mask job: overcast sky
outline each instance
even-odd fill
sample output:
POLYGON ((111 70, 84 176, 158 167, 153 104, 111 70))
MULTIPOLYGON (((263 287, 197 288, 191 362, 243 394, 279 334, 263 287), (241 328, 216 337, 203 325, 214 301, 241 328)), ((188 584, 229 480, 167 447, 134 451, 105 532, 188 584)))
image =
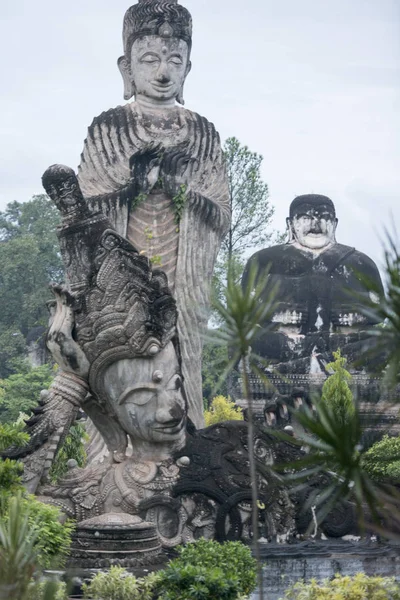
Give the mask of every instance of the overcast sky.
MULTIPOLYGON (((297 195, 311 192, 329 195, 336 204, 339 220, 338 241, 355 246, 379 262, 381 254, 379 235, 392 220, 400 222, 400 0, 184 0, 194 19, 193 68, 185 88, 186 106, 214 122, 223 140, 232 135, 264 156, 263 175, 269 185, 271 202, 276 206, 275 226, 282 230, 290 201, 297 195)), ((129 4, 126 0, 0 0, 0 83, 0 211, 12 200, 25 201, 42 192, 40 178, 46 167, 56 162, 77 168, 87 128, 94 116, 109 108, 123 103, 122 84, 115 62, 122 52, 122 18, 129 4)))

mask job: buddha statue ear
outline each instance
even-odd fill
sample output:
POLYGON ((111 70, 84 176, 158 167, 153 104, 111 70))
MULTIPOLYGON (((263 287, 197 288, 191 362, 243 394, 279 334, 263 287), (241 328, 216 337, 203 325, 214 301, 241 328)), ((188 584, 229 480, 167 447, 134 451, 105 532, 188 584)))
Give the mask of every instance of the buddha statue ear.
POLYGON ((122 76, 124 85, 124 100, 130 100, 135 94, 135 88, 132 76, 130 64, 126 57, 123 56, 118 59, 118 66, 122 76))
POLYGON ((189 60, 186 70, 185 77, 180 90, 176 98, 176 100, 179 104, 184 105, 185 103, 183 96, 184 82, 185 84, 186 78, 191 70, 192 66, 192 64, 189 60))

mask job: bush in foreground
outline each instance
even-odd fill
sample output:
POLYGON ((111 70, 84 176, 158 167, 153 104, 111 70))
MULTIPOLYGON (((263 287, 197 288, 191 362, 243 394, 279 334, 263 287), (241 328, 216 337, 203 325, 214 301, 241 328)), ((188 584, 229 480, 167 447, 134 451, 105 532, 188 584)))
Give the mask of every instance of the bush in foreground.
POLYGON ((362 573, 360 573, 353 577, 343 577, 338 575, 332 580, 325 580, 319 584, 316 580, 312 580, 308 583, 298 583, 288 590, 285 596, 286 600, 338 600, 342 599, 351 600, 400 600, 400 585, 396 582, 394 578, 370 577, 362 573))
POLYGON ((170 562, 164 570, 141 579, 137 579, 122 568, 114 567, 107 572, 96 575, 90 583, 84 586, 84 597, 91 600, 185 600, 189 598, 196 600, 236 600, 248 595, 256 586, 256 565, 249 548, 238 542, 229 542, 222 545, 216 542, 203 540, 180 548, 178 558, 170 562))

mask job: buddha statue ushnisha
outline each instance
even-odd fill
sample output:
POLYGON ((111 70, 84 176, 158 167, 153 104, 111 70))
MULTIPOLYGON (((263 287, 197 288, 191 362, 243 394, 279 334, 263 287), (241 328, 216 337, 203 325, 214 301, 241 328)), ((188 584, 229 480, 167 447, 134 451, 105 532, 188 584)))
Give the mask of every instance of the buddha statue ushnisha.
POLYGON ((105 213, 114 229, 165 272, 178 308, 178 331, 182 353, 182 366, 188 397, 190 418, 197 427, 203 426, 201 368, 201 328, 206 325, 209 290, 214 265, 221 241, 229 226, 230 216, 227 179, 219 136, 212 124, 197 114, 182 108, 184 83, 191 68, 192 20, 189 12, 175 0, 141 0, 126 11, 123 27, 124 54, 118 61, 124 84, 124 98, 133 102, 107 111, 96 117, 89 128, 79 168, 78 178, 84 197, 92 207, 105 213))

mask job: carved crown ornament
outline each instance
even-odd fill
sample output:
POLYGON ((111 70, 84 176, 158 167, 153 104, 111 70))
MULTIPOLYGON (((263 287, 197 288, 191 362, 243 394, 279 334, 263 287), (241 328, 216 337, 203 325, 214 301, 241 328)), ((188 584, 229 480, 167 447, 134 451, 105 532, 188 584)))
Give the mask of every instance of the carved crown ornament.
POLYGON ((70 292, 58 286, 54 287, 55 296, 59 298, 49 335, 50 343, 57 344, 60 331, 59 323, 67 321, 66 313, 73 314, 72 343, 76 343, 88 363, 87 376, 91 392, 101 404, 108 406, 107 395, 103 386, 103 373, 110 364, 125 358, 152 357, 159 353, 176 335, 177 312, 176 303, 168 287, 168 280, 164 272, 158 269, 153 270, 149 259, 139 253, 128 241, 113 230, 106 218, 81 203, 81 192, 73 170, 54 164, 44 175, 43 182, 48 194, 54 199, 64 218, 58 232, 63 259, 66 269, 70 292), (61 194, 64 202, 59 202, 61 194))
POLYGON ((192 19, 188 10, 184 7, 178 4, 177 0, 139 0, 138 4, 134 5, 128 9, 125 15, 123 32, 124 50, 126 56, 128 56, 135 40, 144 36, 155 35, 163 37, 176 37, 187 42, 190 51, 192 43, 192 19))

